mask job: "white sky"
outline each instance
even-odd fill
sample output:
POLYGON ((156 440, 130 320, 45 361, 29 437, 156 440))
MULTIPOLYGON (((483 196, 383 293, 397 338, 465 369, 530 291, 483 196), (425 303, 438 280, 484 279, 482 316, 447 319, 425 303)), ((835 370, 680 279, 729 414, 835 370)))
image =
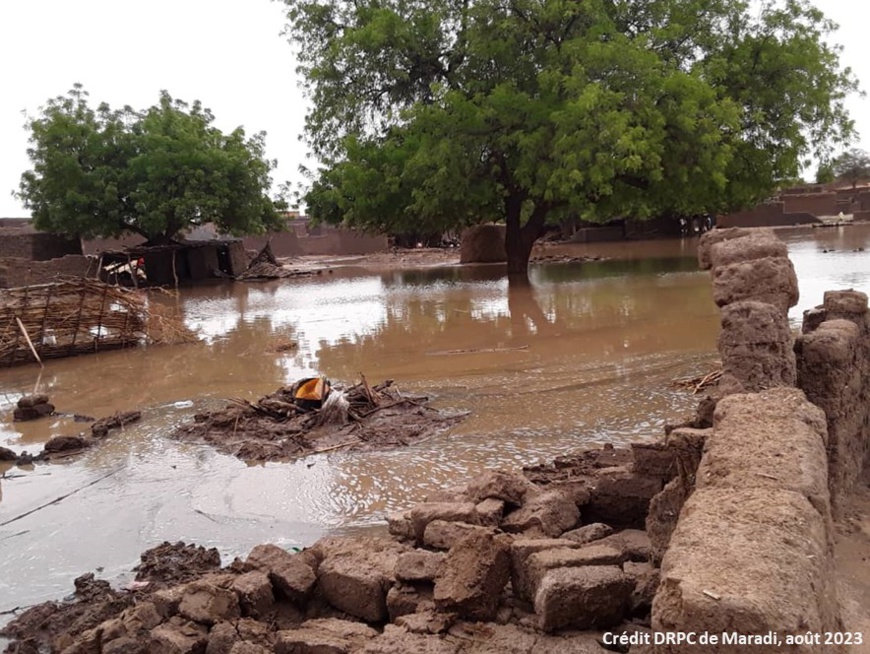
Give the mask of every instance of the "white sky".
MULTIPOLYGON (((306 147, 297 138, 303 127, 304 103, 294 71, 293 49, 279 34, 284 24, 282 3, 265 0, 151 0, 143 3, 126 0, 0 0, 0 191, 0 217, 23 217, 27 215, 20 202, 11 196, 28 165, 24 110, 34 115, 48 98, 63 94, 78 81, 90 92, 94 106, 103 100, 116 107, 127 104, 140 109, 156 103, 161 88, 186 101, 198 99, 215 113, 217 126, 227 131, 241 124, 250 133, 267 131, 267 155, 280 163, 273 176, 276 183, 286 180, 299 181, 298 166, 306 162, 306 147)), ((865 33, 870 10, 854 0, 816 0, 816 5, 842 26, 836 38, 846 48, 842 60, 856 72, 864 89, 870 91, 870 41, 865 33)), ((849 105, 861 135, 860 146, 870 150, 870 99, 851 98, 849 105)))

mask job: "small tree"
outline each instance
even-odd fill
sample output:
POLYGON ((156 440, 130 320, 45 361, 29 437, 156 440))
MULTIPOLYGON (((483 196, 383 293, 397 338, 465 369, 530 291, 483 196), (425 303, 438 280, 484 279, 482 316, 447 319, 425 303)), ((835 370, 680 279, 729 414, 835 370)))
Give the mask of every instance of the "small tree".
POLYGON ((856 188, 858 182, 870 178, 870 155, 864 150, 853 148, 843 153, 833 160, 832 165, 833 172, 837 178, 852 182, 852 189, 856 188))
POLYGON ((78 84, 66 95, 49 100, 38 116, 27 121, 31 145, 27 152, 34 167, 23 174, 18 196, 31 211, 36 229, 76 237, 115 237, 131 231, 153 242, 166 242, 185 229, 211 222, 222 232, 237 234, 260 233, 279 224, 276 204, 266 196, 274 163, 264 158, 264 132, 247 139, 242 127, 226 135, 212 125, 214 116, 198 102, 188 105, 162 91, 158 104, 140 112, 128 107, 113 111, 105 102, 93 110, 88 104, 88 94, 78 84))
POLYGON ((836 180, 836 176, 832 164, 828 162, 824 162, 819 164, 816 174, 815 180, 817 184, 828 184, 836 180))

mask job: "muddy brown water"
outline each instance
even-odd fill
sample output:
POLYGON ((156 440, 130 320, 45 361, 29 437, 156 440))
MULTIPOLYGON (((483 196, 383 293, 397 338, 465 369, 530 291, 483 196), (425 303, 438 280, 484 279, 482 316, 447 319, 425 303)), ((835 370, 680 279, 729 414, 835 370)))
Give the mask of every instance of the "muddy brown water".
MULTIPOLYGON (((374 528, 386 512, 408 506, 434 488, 465 481, 486 467, 529 465, 593 442, 620 442, 659 434, 664 422, 692 411, 695 398, 670 386, 672 379, 705 372, 713 363, 718 322, 707 273, 696 270, 694 240, 564 246, 549 251, 612 257, 596 263, 535 266, 530 288, 510 288, 497 265, 379 272, 346 265, 320 277, 259 284, 226 284, 182 290, 178 302, 189 325, 202 331, 202 343, 110 353, 50 362, 42 373, 35 366, 0 371, 0 445, 36 452, 51 435, 79 432, 85 426, 66 417, 13 425, 10 414, 17 398, 39 386, 61 411, 101 417, 118 410, 142 409, 143 421, 109 437, 105 444, 74 459, 28 468, 0 467, 0 554, 0 611, 66 595, 75 576, 90 570, 122 584, 141 551, 167 539, 218 547, 226 561, 265 541, 302 547, 324 534, 374 528), (200 410, 222 406, 229 396, 253 399, 317 370, 336 380, 353 380, 360 370, 373 382, 393 377, 401 388, 434 396, 438 406, 471 411, 473 416, 447 433, 411 448, 371 453, 331 453, 289 462, 249 465, 204 446, 177 443, 165 435, 200 410), (276 353, 274 346, 289 339, 299 344, 294 351, 276 353), (48 503, 27 517, 7 522, 48 503)), ((870 291, 870 251, 870 227, 782 230, 801 282, 801 303, 790 314, 797 325, 802 310, 818 303, 824 289, 852 287, 870 291)))

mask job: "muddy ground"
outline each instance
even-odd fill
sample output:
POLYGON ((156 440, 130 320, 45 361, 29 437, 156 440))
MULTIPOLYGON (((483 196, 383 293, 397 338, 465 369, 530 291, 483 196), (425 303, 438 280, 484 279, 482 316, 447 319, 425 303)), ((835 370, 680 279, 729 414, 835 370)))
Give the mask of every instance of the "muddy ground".
MULTIPOLYGON (((335 267, 347 265, 378 270, 405 270, 411 268, 424 268, 459 264, 460 256, 460 248, 394 248, 389 250, 363 255, 334 256, 330 255, 310 255, 288 258, 279 258, 279 262, 289 269, 297 271, 301 274, 321 273, 335 267)), ((532 263, 546 263, 596 261, 602 258, 597 256, 575 256, 554 252, 553 248, 558 245, 565 246, 564 242, 540 242, 535 245, 531 257, 532 263)))
POLYGON ((836 526, 834 553, 835 566, 844 630, 863 633, 865 641, 863 645, 849 649, 856 654, 870 652, 870 588, 870 470, 866 470, 862 481, 844 503, 844 516, 836 526))
POLYGON ((293 400, 293 387, 284 387, 254 402, 238 400, 221 410, 196 415, 193 424, 182 426, 172 434, 176 439, 208 443, 219 450, 249 461, 282 460, 299 456, 345 449, 361 450, 405 446, 425 440, 460 422, 468 414, 447 412, 430 407, 428 397, 404 394, 390 380, 371 387, 363 382, 344 389, 337 388, 332 392, 343 392, 349 401, 347 412, 341 415, 318 409, 301 409, 293 400))

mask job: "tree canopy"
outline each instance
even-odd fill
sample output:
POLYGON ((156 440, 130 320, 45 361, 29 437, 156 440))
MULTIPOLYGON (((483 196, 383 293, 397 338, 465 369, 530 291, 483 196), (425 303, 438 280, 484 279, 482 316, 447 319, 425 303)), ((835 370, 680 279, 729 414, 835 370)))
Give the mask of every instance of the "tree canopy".
POLYGON ((835 26, 805 0, 429 0, 287 0, 287 34, 297 50, 300 71, 313 105, 306 122, 306 135, 320 163, 303 198, 314 218, 382 231, 453 228, 484 221, 505 220, 510 272, 525 272, 530 249, 547 220, 569 215, 591 220, 724 211, 746 206, 769 194, 780 179, 796 177, 807 154, 823 156, 853 133, 843 100, 857 86, 849 70, 840 68, 838 48, 825 42, 835 26))
POLYGON ((31 145, 28 152, 33 168, 23 174, 18 195, 32 212, 35 228, 79 238, 114 237, 130 231, 153 241, 167 241, 183 230, 210 222, 222 232, 235 234, 260 233, 279 224, 276 204, 266 196, 274 163, 264 157, 265 133, 260 133, 248 138, 241 127, 226 135, 213 126, 214 116, 198 102, 189 105, 162 92, 158 104, 139 112, 127 106, 117 111, 102 103, 94 110, 88 104, 88 93, 78 85, 66 95, 52 99, 27 123, 31 145))
POLYGON ((835 178, 850 181, 854 189, 858 182, 870 178, 870 154, 863 150, 856 148, 852 148, 835 157, 831 163, 831 168, 835 178))

